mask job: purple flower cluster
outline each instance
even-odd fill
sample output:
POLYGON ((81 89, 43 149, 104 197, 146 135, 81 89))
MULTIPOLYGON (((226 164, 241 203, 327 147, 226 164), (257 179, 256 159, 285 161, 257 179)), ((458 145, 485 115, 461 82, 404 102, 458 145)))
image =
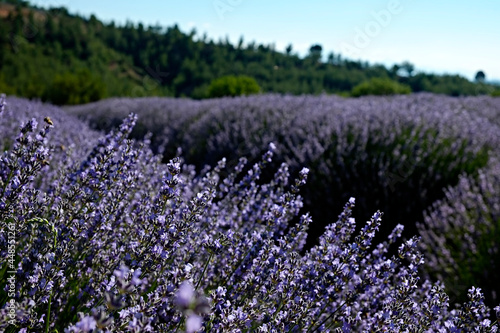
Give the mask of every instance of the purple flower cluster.
POLYGON ((425 273, 446 283, 448 294, 458 301, 464 300, 467 289, 472 284, 480 285, 485 292, 485 298, 490 305, 499 303, 500 297, 497 282, 500 278, 500 252, 499 248, 500 230, 500 163, 498 158, 492 158, 487 168, 480 170, 478 177, 462 176, 458 184, 447 189, 445 198, 435 203, 432 208, 427 212, 423 223, 418 224, 419 232, 423 239, 421 247, 428 260, 425 266, 425 273))
POLYGON ((3 284, 12 272, 15 289, 11 296, 9 283, 0 292, 0 330, 7 332, 194 332, 298 332, 411 331, 440 332, 497 331, 497 322, 489 320, 480 289, 470 288, 468 301, 457 307, 452 307, 441 282, 422 281, 418 271, 426 261, 418 249, 419 238, 399 241, 403 228, 399 224, 386 240, 376 244, 374 238, 382 223, 382 213, 377 211, 364 225, 357 226, 353 214, 355 199, 349 199, 341 214, 329 224, 316 245, 306 250, 305 241, 312 220, 309 214, 301 214, 303 200, 299 192, 312 172, 304 167, 291 179, 288 164, 282 163, 268 182, 263 179, 264 171, 272 166, 277 146, 270 144, 259 160, 250 166, 244 157, 231 167, 225 159, 199 172, 177 156, 163 165, 161 156, 153 154, 147 141, 128 140, 137 118, 133 113, 118 128, 97 140, 74 119, 60 117, 68 123, 56 121, 57 109, 14 99, 8 101, 0 120, 0 129, 20 120, 13 110, 27 108, 37 115, 54 110, 39 129, 36 120, 23 121, 15 138, 2 139, 4 150, 0 158, 0 252, 6 258, 11 225, 15 231, 14 268, 7 262, 0 262, 0 277, 3 284), (75 147, 70 151, 57 148, 62 139, 75 147), (398 251, 392 256, 388 250, 395 245, 398 251), (82 132, 71 133, 79 125, 82 132), (290 223, 297 216, 299 223, 290 223))

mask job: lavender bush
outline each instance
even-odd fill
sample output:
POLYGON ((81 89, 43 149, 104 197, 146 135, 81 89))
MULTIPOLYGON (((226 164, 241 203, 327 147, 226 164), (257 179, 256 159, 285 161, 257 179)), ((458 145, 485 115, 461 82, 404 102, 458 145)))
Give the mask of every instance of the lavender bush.
POLYGON ((480 172, 478 179, 462 176, 458 185, 447 190, 445 199, 436 202, 433 207, 426 215, 423 223, 418 224, 419 230, 423 238, 420 246, 428 259, 423 269, 427 275, 445 282, 448 294, 456 301, 461 301, 465 298, 467 288, 472 284, 481 285, 485 292, 486 299, 489 304, 499 303, 500 291, 497 284, 500 278, 500 254, 499 250, 500 230, 500 163, 496 160, 491 162, 489 166, 480 172))
MULTIPOLYGON (((489 321, 481 290, 471 287, 468 300, 457 308, 451 308, 442 284, 420 280, 417 269, 425 262, 417 247, 418 238, 398 242, 403 227, 399 224, 384 242, 374 244, 373 239, 381 224, 382 214, 377 212, 356 232, 356 222, 352 216, 355 200, 349 199, 338 219, 329 225, 316 246, 303 252, 307 228, 313 222, 308 214, 302 215, 299 223, 289 226, 291 219, 299 214, 303 203, 298 191, 306 181, 310 170, 303 168, 291 182, 287 164, 282 164, 269 182, 261 183, 262 171, 272 163, 275 148, 273 144, 247 172, 243 171, 247 161, 243 158, 222 177, 226 164, 224 159, 200 173, 177 157, 166 164, 148 148, 149 143, 127 140, 136 119, 132 114, 119 128, 98 140, 90 151, 82 149, 70 156, 51 145, 60 124, 47 117, 40 129, 35 120, 22 122, 17 138, 0 157, 0 207, 2 260, 0 274, 5 285, 0 294, 0 329, 7 332, 260 332, 447 331, 497 332, 497 321, 489 321), (387 255, 391 246, 398 246, 398 255, 387 255), (36 180, 44 177, 45 186, 41 186, 36 180), (59 172, 43 172, 48 168, 59 172)), ((0 99, 0 127, 17 121, 4 99, 0 99)), ((21 101, 7 101, 14 106, 21 101)))
MULTIPOLYGON (((111 113, 115 119, 122 119, 131 111, 138 113, 142 119, 141 125, 155 133, 152 140, 156 142, 168 142, 171 147, 165 150, 167 160, 173 157, 177 147, 181 147, 187 162, 196 165, 199 171, 206 165, 214 165, 222 158, 226 158, 229 165, 236 164, 239 156, 247 156, 252 164, 258 160, 268 142, 276 142, 280 151, 272 167, 277 168, 285 161, 294 173, 306 164, 312 171, 310 180, 303 190, 305 207, 310 211, 316 222, 311 228, 309 243, 313 244, 331 221, 331 208, 337 209, 353 195, 357 198, 359 212, 354 213, 356 218, 366 220, 372 211, 379 209, 385 212, 385 223, 382 227, 380 240, 384 239, 398 223, 404 222, 406 227, 405 236, 409 238, 416 233, 415 222, 423 220, 423 211, 444 195, 443 188, 457 184, 460 174, 476 174, 479 169, 486 166, 491 152, 500 142, 498 126, 490 121, 500 113, 500 104, 497 99, 483 97, 462 99, 428 94, 418 94, 406 96, 348 99, 332 96, 291 96, 267 95, 199 101, 164 99, 119 99, 70 108, 69 112, 90 118, 95 125, 101 117, 111 113), (123 107, 115 108, 118 101, 123 107)), ((267 173, 263 177, 269 180, 273 174, 267 173)))
POLYGON ((150 145, 153 151, 163 153, 166 161, 175 156, 182 136, 185 132, 188 125, 197 118, 199 114, 203 112, 201 109, 202 105, 199 101, 185 99, 149 97, 151 98, 114 98, 108 99, 98 102, 81 105, 66 107, 68 112, 78 116, 95 129, 108 131, 118 127, 127 116, 131 113, 135 113, 141 116, 132 130, 131 136, 137 139, 141 139, 148 133, 152 133, 151 141, 150 145))

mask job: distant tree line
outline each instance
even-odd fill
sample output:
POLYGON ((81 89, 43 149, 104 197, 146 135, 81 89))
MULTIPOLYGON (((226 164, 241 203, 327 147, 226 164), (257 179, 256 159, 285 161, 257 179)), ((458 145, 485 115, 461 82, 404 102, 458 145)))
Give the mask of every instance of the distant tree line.
MULTIPOLYGON (((385 93, 389 89, 393 93, 426 91, 456 96, 494 93, 494 88, 484 82, 484 72, 478 73, 474 83, 458 75, 441 75, 416 73, 414 65, 407 62, 388 68, 382 65, 343 58, 340 54, 331 52, 324 57, 322 45, 312 44, 306 57, 298 57, 290 44, 284 52, 277 51, 274 46, 244 41, 243 37, 234 45, 228 39, 216 41, 209 39, 206 34, 199 36, 196 31, 182 32, 177 25, 168 28, 129 23, 121 27, 112 22, 105 24, 92 15, 87 18, 72 14, 64 7, 45 9, 33 7, 26 1, 9 0, 0 2, 2 12, 9 14, 0 20, 0 90, 5 93, 51 101, 58 104, 76 104, 112 96, 161 96, 188 97, 199 99, 215 96, 213 85, 219 78, 230 77, 241 77, 254 79, 252 91, 303 94, 333 93, 347 96, 354 95, 385 93), (88 82, 84 87, 78 82, 88 82)), ((227 91, 240 91, 233 87, 227 91)))

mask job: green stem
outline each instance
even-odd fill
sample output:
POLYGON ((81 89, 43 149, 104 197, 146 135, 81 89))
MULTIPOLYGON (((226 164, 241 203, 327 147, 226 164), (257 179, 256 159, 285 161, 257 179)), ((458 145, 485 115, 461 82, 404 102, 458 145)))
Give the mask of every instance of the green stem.
MULTIPOLYGON (((213 255, 213 253, 211 253, 205 265, 202 273, 195 287, 195 291, 196 290, 198 289, 200 285, 204 275, 213 255)), ((184 317, 182 317, 180 321, 178 323, 175 329, 174 333, 178 331, 179 327, 180 327, 184 320, 184 317)))
MULTIPOLYGON (((347 302, 348 301, 344 301, 337 309, 328 316, 320 323, 317 325, 315 329, 310 332, 314 332, 318 330, 322 325, 336 314, 347 302)), ((315 323, 313 323, 307 332, 308 332, 313 328, 315 323)))
POLYGON ((174 333, 176 333, 183 322, 184 321, 184 317, 182 317, 179 321, 175 329, 174 333))
MULTIPOLYGON (((52 290, 50 293, 48 306, 46 322, 46 333, 50 332, 49 331, 50 323, 51 307, 52 292, 52 290)), ((54 249, 54 253, 57 246, 57 232, 56 232, 54 224, 52 224, 51 227, 51 231, 52 231, 54 235, 53 243, 54 249)), ((49 223, 47 220, 41 219, 43 221, 49 223)))
POLYGON ((277 315, 283 306, 284 305, 283 300, 281 297, 280 300, 278 307, 275 311, 273 315, 273 321, 275 320, 277 315))
POLYGON ((226 285, 229 280, 241 265, 248 255, 257 244, 253 244, 246 252, 241 258, 237 265, 234 266, 234 268, 230 274, 225 278, 221 285, 222 287, 226 286, 226 285))
POLYGON ((197 285, 196 283, 195 290, 197 290, 198 289, 200 285, 204 275, 211 260, 213 255, 213 253, 210 253, 210 255, 205 265, 202 273, 199 279, 197 285))
POLYGON ((50 319, 51 307, 51 303, 52 293, 49 297, 49 300, 47 313, 46 324, 46 328, 45 332, 47 333, 49 332, 50 324, 50 319))

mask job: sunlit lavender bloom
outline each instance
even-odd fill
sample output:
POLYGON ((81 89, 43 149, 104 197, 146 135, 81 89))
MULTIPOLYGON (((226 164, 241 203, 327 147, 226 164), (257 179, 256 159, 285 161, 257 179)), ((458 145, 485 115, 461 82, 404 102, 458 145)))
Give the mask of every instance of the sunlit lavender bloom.
POLYGON ((190 306, 195 300, 195 293, 193 285, 188 281, 183 281, 178 290, 176 294, 176 304, 183 309, 188 309, 190 306))
POLYGON ((97 324, 94 318, 90 316, 85 316, 85 317, 81 319, 78 323, 76 323, 74 328, 74 332, 90 332, 95 329, 96 329, 96 324, 97 324))
POLYGON ((199 316, 195 314, 191 314, 186 320, 186 333, 192 333, 198 331, 202 326, 202 318, 199 316))

